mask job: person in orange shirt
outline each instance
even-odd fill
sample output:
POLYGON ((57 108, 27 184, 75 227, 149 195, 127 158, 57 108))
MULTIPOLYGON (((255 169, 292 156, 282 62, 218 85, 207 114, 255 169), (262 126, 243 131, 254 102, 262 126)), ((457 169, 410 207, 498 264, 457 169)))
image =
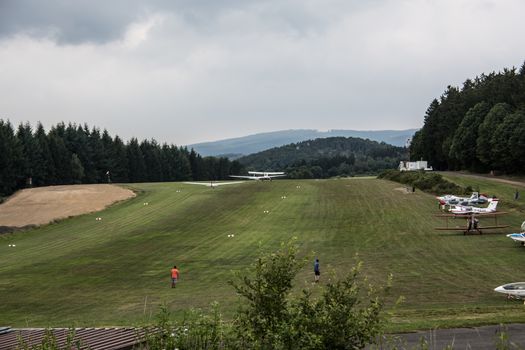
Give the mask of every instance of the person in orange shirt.
POLYGON ((180 275, 179 270, 178 271, 176 264, 171 270, 171 276, 172 282, 171 287, 174 288, 176 288, 175 287, 180 275))

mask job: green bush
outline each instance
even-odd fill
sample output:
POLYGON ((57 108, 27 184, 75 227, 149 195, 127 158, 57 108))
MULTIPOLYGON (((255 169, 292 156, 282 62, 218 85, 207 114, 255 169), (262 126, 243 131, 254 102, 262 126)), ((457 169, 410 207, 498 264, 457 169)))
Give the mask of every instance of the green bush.
POLYGON ((236 348, 249 349, 363 349, 368 343, 373 343, 381 333, 385 320, 383 311, 384 305, 383 296, 389 288, 389 282, 384 289, 377 290, 370 286, 361 272, 360 262, 341 280, 319 285, 321 297, 313 298, 309 290, 303 290, 301 296, 297 298, 291 296, 294 278, 306 261, 297 258, 298 248, 291 242, 283 245, 274 253, 262 254, 253 267, 252 272, 247 275, 239 275, 231 283, 237 292, 243 299, 243 303, 234 321, 234 331, 236 335, 236 348))
POLYGON ((472 192, 471 187, 464 188, 445 179, 439 174, 430 172, 420 171, 406 171, 402 172, 398 170, 388 170, 381 173, 378 178, 386 179, 415 187, 423 191, 435 194, 444 194, 442 193, 461 195, 472 192))
POLYGON ((339 281, 325 283, 316 285, 320 290, 320 298, 314 298, 308 290, 303 290, 301 296, 292 297, 293 282, 298 271, 304 266, 305 260, 299 259, 297 246, 291 242, 283 245, 276 252, 261 254, 248 273, 238 274, 230 283, 241 298, 240 307, 232 323, 223 323, 216 304, 211 314, 194 311, 181 322, 172 321, 169 311, 166 306, 162 306, 156 320, 156 324, 146 329, 146 341, 139 349, 157 350, 192 349, 360 349, 379 340, 385 323, 383 295, 389 289, 390 283, 383 289, 374 289, 362 274, 360 262, 350 271, 346 277, 339 281))
POLYGON ((182 321, 177 322, 172 320, 171 314, 166 305, 161 306, 156 316, 156 324, 145 329, 145 344, 138 349, 157 350, 190 349, 227 349, 227 327, 225 327, 221 317, 217 303, 213 303, 211 313, 206 313, 198 309, 192 309, 187 313, 182 321))

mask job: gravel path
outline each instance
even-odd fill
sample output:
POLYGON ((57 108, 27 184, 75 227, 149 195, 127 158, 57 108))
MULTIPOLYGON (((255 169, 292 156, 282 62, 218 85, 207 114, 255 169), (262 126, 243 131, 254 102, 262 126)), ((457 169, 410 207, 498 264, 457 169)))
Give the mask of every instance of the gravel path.
POLYGON ((525 181, 516 180, 512 180, 504 178, 491 176, 487 175, 480 175, 464 173, 456 172, 450 172, 444 171, 438 173, 445 175, 458 176, 474 178, 482 179, 486 179, 497 182, 509 184, 517 186, 525 187, 525 181))
MULTIPOLYGON (((402 341, 394 344, 399 344, 397 349, 420 349, 421 339, 426 339, 428 345, 428 349, 435 350, 439 350, 443 349, 448 345, 453 345, 453 349, 458 350, 466 349, 479 350, 493 350, 497 348, 498 340, 498 336, 502 330, 508 337, 508 347, 500 347, 503 349, 525 349, 525 324, 509 324, 504 327, 497 325, 468 328, 441 329, 430 331, 425 331, 395 335, 402 341)), ((389 349, 394 347, 383 346, 383 349, 389 349)), ((374 349, 372 346, 367 349, 374 349)))

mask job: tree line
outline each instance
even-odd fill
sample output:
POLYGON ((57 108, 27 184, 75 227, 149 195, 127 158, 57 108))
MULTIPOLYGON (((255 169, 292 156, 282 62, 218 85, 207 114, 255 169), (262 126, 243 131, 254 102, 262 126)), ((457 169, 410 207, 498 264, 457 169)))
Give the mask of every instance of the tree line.
POLYGON ((87 124, 82 125, 59 123, 46 132, 42 124, 38 123, 35 130, 29 123, 21 123, 16 130, 10 122, 0 119, 0 197, 9 195, 18 189, 30 186, 39 186, 69 184, 119 182, 149 182, 195 180, 214 180, 227 179, 229 174, 243 172, 243 168, 238 161, 230 161, 226 158, 202 157, 193 150, 165 143, 160 144, 154 139, 140 141, 136 138, 132 138, 126 143, 118 136, 111 137, 106 129, 101 132, 97 127, 89 128, 87 124))
POLYGON ((332 137, 322 138, 296 143, 274 148, 237 159, 248 169, 259 169, 285 171, 290 178, 326 178, 338 176, 349 176, 367 174, 376 174, 383 170, 397 167, 401 159, 407 159, 407 149, 365 139, 350 137, 332 137))
POLYGON ((507 173, 522 173, 525 168, 525 62, 518 71, 516 68, 506 69, 497 73, 483 74, 473 79, 467 79, 461 88, 449 86, 439 99, 434 99, 426 111, 423 128, 414 135, 410 147, 411 159, 425 158, 437 170, 467 170, 479 172, 497 171, 507 173))

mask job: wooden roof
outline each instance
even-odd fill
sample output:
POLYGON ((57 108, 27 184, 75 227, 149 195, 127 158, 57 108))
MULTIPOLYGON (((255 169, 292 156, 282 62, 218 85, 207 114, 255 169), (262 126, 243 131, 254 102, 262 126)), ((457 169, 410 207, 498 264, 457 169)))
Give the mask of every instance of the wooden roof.
MULTIPOLYGON (((73 343, 75 349, 77 340, 81 342, 81 349, 104 350, 125 350, 132 349, 133 346, 142 343, 144 338, 144 331, 133 328, 78 328, 74 330, 75 335, 73 343)), ((41 328, 21 329, 17 329, 6 327, 0 327, 0 350, 15 350, 20 345, 19 338, 23 339, 26 345, 30 347, 36 345, 40 345, 45 335, 46 329, 41 328)), ((59 346, 66 345, 67 338, 71 331, 70 329, 62 328, 57 329, 50 329, 53 333, 59 346)))

